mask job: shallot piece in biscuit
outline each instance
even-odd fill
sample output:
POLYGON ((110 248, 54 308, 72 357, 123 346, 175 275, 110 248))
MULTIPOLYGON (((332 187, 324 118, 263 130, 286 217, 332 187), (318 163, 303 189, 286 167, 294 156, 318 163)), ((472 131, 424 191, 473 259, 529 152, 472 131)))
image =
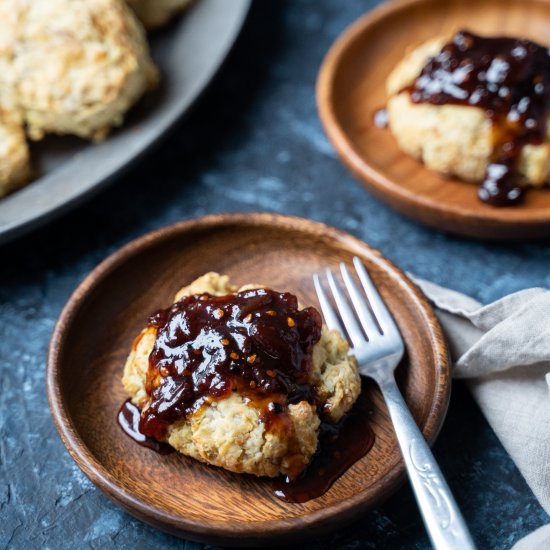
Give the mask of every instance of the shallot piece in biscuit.
POLYGON ((141 409, 140 429, 143 434, 168 443, 182 453, 204 462, 236 472, 273 477, 283 474, 295 478, 306 468, 317 448, 320 421, 338 422, 350 409, 360 393, 360 379, 355 360, 348 355, 348 345, 337 332, 322 327, 320 314, 313 308, 300 309, 295 295, 252 285, 237 290, 225 276, 209 272, 179 292, 173 306, 152 316, 147 327, 137 337, 124 369, 123 384, 133 403, 141 409))
POLYGON ((521 198, 525 186, 544 186, 550 182, 550 136, 548 125, 550 106, 550 53, 548 49, 528 40, 503 37, 481 37, 461 30, 448 42, 443 38, 432 39, 409 53, 394 69, 387 80, 389 126, 401 149, 424 163, 428 168, 469 181, 482 182, 478 195, 483 201, 496 206, 516 204, 521 198))
POLYGON ((28 135, 33 139, 41 139, 45 133, 72 134, 85 138, 103 139, 112 127, 120 125, 126 112, 157 81, 157 71, 150 58, 144 30, 131 9, 121 0, 0 0, 0 87, 10 87, 27 128, 28 135))

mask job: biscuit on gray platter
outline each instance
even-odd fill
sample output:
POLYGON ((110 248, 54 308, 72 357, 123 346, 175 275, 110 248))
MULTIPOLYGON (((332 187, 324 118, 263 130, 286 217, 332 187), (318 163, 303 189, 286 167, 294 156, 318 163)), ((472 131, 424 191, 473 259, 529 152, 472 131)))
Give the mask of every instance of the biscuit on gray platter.
POLYGON ((121 124, 127 111, 157 80, 157 71, 151 60, 144 30, 131 9, 121 0, 0 0, 0 86, 12 88, 30 139, 41 139, 46 133, 71 134, 96 140, 105 138, 110 129, 121 124))

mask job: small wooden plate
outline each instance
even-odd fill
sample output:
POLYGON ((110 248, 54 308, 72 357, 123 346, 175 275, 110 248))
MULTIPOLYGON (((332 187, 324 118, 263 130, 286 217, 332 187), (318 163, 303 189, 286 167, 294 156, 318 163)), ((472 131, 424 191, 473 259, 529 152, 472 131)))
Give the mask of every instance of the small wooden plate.
POLYGON ((318 305, 310 276, 326 267, 337 268, 339 260, 349 262, 354 254, 361 257, 393 313, 406 342, 406 357, 398 375, 406 400, 429 443, 434 441, 444 419, 450 392, 450 373, 446 349, 438 322, 420 290, 382 255, 354 237, 313 221, 267 214, 231 214, 210 216, 177 224, 131 242, 99 265, 79 286, 65 306, 54 331, 48 353, 47 388, 51 411, 62 440, 84 473, 110 498, 138 518, 171 533, 194 540, 238 546, 288 542, 339 528, 389 496, 403 478, 403 465, 388 415, 379 392, 367 380, 364 387, 373 402, 372 425, 376 439, 371 451, 344 474, 323 497, 301 504, 287 504, 272 495, 269 481, 213 468, 175 453, 163 456, 136 444, 123 433, 116 422, 117 411, 126 397, 120 381, 124 363, 134 338, 151 312, 170 304, 177 289, 210 269, 227 274, 238 284, 262 281, 276 289, 295 291, 302 303, 318 305))
POLYGON ((321 119, 328 136, 346 165, 374 195, 403 214, 425 224, 450 232, 479 238, 501 240, 517 240, 550 236, 550 189, 529 190, 522 206, 498 208, 485 205, 477 199, 476 185, 453 179, 446 179, 400 151, 389 129, 377 128, 373 121, 373 114, 386 104, 385 82, 388 75, 408 49, 438 35, 450 37, 459 29, 465 28, 484 35, 505 35, 529 38, 550 46, 550 2, 546 0, 395 0, 381 5, 352 24, 333 45, 322 64, 317 83, 317 100, 321 119))

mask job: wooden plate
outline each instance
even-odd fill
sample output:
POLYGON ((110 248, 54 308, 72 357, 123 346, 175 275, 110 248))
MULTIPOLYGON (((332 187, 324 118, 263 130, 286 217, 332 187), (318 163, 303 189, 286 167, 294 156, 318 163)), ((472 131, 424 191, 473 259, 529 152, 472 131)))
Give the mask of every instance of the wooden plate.
POLYGON ((317 84, 318 107, 326 132, 345 164, 373 194, 403 214, 423 223, 450 232, 486 239, 515 240, 550 236, 550 189, 529 190, 521 207, 497 208, 482 204, 477 198, 476 185, 442 177, 400 151, 389 130, 375 127, 372 115, 386 103, 385 83, 387 76, 408 49, 438 35, 450 36, 462 27, 484 35, 508 35, 529 38, 550 46, 550 2, 546 0, 399 0, 386 3, 362 17, 345 31, 332 47, 322 65, 317 84))
POLYGON ((125 246, 102 263, 78 287, 63 310, 51 339, 47 372, 47 388, 51 411, 61 438, 78 465, 104 493, 136 517, 169 532, 194 540, 241 546, 290 541, 339 528, 389 496, 403 478, 403 464, 385 407, 373 384, 364 384, 373 402, 372 424, 376 439, 372 451, 344 474, 323 497, 301 504, 287 504, 272 495, 269 481, 210 467, 176 453, 164 457, 138 445, 122 433, 116 421, 118 408, 126 398, 120 380, 125 360, 134 337, 144 325, 148 314, 171 303, 171 298, 180 287, 210 269, 229 274, 237 284, 255 281, 295 292, 303 303, 318 305, 310 279, 313 273, 360 255, 390 307, 406 341, 407 354, 399 378, 404 395, 428 441, 433 442, 445 417, 450 391, 450 375, 446 349, 437 320, 422 293, 406 276, 378 253, 351 236, 321 224, 301 219, 265 214, 216 215, 180 223, 145 236, 125 246))

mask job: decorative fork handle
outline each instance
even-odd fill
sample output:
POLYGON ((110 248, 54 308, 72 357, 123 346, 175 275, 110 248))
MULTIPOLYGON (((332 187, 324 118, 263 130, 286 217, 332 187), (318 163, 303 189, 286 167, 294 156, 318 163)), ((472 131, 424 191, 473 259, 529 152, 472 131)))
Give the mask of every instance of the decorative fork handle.
POLYGON ((462 515, 426 441, 417 426, 392 376, 379 383, 383 395, 387 404, 415 496, 423 517, 424 522, 433 545, 436 550, 465 550, 476 549, 462 515))

